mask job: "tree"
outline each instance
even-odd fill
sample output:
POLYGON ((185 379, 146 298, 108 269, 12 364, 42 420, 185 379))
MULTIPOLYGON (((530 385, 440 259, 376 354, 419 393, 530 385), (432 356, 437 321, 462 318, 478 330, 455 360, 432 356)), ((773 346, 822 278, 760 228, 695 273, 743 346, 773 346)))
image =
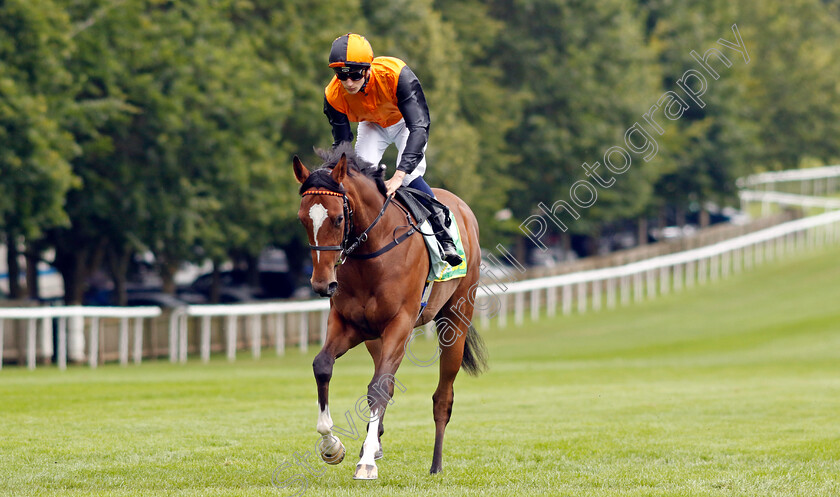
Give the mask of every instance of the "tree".
POLYGON ((288 202, 288 197, 280 195, 272 168, 278 152, 276 119, 285 113, 286 92, 275 84, 275 69, 255 56, 252 40, 236 29, 226 13, 227 4, 199 0, 179 3, 131 0, 104 12, 97 1, 74 10, 78 22, 86 27, 75 37, 79 49, 70 65, 78 78, 77 97, 114 102, 111 112, 81 118, 74 129, 86 153, 74 163, 85 187, 72 195, 72 227, 53 232, 63 273, 73 278, 73 300, 81 299, 81 284, 92 264, 105 257, 110 261, 118 295, 122 301, 127 258, 135 251, 150 250, 155 254, 166 291, 175 291, 172 277, 180 262, 208 257, 218 260, 234 249, 257 251, 268 237, 262 236, 288 202), (80 254, 85 254, 90 264, 80 266, 80 254))
POLYGON ((763 2, 756 0, 740 0, 738 17, 745 20, 738 23, 753 60, 750 64, 749 101, 760 147, 751 168, 764 170, 792 168, 808 162, 835 163, 840 160, 840 142, 836 139, 840 131, 840 88, 837 83, 840 71, 836 62, 840 56, 840 9, 837 1, 803 0, 763 2))
MULTIPOLYGON (((457 115, 472 131, 469 136, 477 147, 476 156, 475 175, 468 179, 473 183, 471 190, 477 187, 478 193, 469 196, 470 205, 479 220, 482 245, 490 247, 501 241, 508 241, 512 233, 518 233, 517 224, 500 212, 509 206, 509 193, 516 183, 513 166, 517 161, 518 148, 504 139, 521 118, 522 91, 504 85, 509 76, 503 70, 494 51, 496 40, 506 27, 504 21, 492 17, 486 4, 475 0, 446 1, 435 2, 435 7, 441 14, 443 19, 455 32, 458 55, 454 60, 459 82, 457 100, 450 96, 457 108, 457 115)), ((458 151, 462 147, 452 144, 458 151)))
POLYGON ((686 211, 701 212, 701 225, 707 222, 703 208, 706 202, 725 203, 735 198, 735 179, 747 173, 757 153, 757 128, 752 118, 756 109, 751 104, 749 90, 751 86, 748 66, 742 56, 718 43, 718 39, 735 40, 731 27, 736 18, 737 7, 728 2, 718 1, 702 4, 692 4, 664 1, 645 1, 648 16, 649 36, 663 70, 663 87, 685 97, 685 110, 676 121, 672 121, 663 138, 663 158, 674 166, 655 184, 656 198, 650 203, 654 210, 674 209, 682 219, 686 211), (696 71, 705 79, 705 92, 699 99, 703 105, 689 97, 679 82, 700 91, 701 85, 696 79, 686 79, 687 71, 696 71), (702 58, 709 54, 706 64, 714 73, 709 72, 695 57, 702 58))
POLYGON ((64 60, 69 53, 68 20, 66 15, 49 0, 26 1, 11 0, 0 4, 0 179, 0 224, 4 229, 8 255, 11 298, 23 297, 18 281, 18 246, 27 246, 31 265, 37 263, 38 249, 35 243, 45 229, 68 223, 64 208, 65 193, 77 183, 71 171, 69 160, 79 152, 72 137, 62 126, 63 119, 72 109, 68 91, 71 77, 64 66, 64 60))
POLYGON ((650 195, 652 181, 662 173, 662 163, 644 161, 649 152, 628 154, 627 170, 614 175, 606 170, 605 153, 615 146, 626 148, 625 135, 657 99, 659 70, 644 39, 642 22, 627 3, 615 0, 580 2, 565 0, 545 0, 527 1, 498 0, 491 2, 490 13, 505 24, 492 51, 505 76, 504 81, 510 91, 524 95, 520 120, 511 130, 506 139, 517 145, 519 160, 514 169, 519 184, 512 205, 515 214, 522 220, 533 214, 546 215, 544 209, 551 210, 564 225, 560 230, 581 233, 597 233, 603 223, 634 216, 642 210, 650 195), (592 166, 603 179, 603 185, 596 185, 595 177, 584 172, 584 162, 592 166), (580 207, 573 207, 572 195, 578 195, 580 207), (566 202, 575 212, 568 212, 559 202, 566 202), (588 180, 590 188, 580 180, 588 180))
MULTIPOLYGON (((349 31, 365 32, 364 21, 357 1, 343 2, 338 8, 334 2, 294 0, 280 3, 269 0, 253 0, 232 3, 228 14, 239 33, 248 39, 260 64, 269 70, 260 76, 274 85, 273 93, 282 107, 254 109, 265 117, 265 132, 273 144, 271 152, 262 156, 259 169, 252 167, 250 182, 257 186, 271 184, 271 188, 261 187, 254 190, 246 181, 236 196, 227 196, 252 204, 255 191, 265 196, 262 203, 273 207, 254 210, 261 213, 261 221, 249 225, 235 224, 234 229, 247 229, 249 248, 238 247, 233 250, 233 258, 247 262, 252 278, 256 277, 256 257, 265 245, 282 246, 288 254, 292 273, 300 272, 309 256, 307 242, 297 220, 298 186, 291 171, 291 156, 297 154, 315 163, 314 147, 328 147, 332 140, 330 128, 323 114, 324 88, 332 75, 327 63, 330 45, 336 37, 349 31)), ((233 208, 230 213, 240 212, 242 208, 233 208)))

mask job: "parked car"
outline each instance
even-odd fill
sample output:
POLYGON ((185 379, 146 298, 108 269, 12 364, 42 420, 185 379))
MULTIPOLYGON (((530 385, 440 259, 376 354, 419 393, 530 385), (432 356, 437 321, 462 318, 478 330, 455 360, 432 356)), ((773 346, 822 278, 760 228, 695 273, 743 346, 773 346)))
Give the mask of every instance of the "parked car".
POLYGON ((656 241, 672 240, 694 236, 693 235, 697 232, 698 228, 690 224, 683 226, 670 226, 660 229, 656 228, 649 230, 650 236, 656 241))
MULTIPOLYGON (((155 306, 165 308, 175 308, 188 305, 194 302, 189 302, 177 296, 162 292, 160 287, 133 287, 126 290, 126 306, 155 306)), ((112 306, 117 305, 117 298, 112 288, 108 287, 104 288, 91 288, 85 295, 83 301, 83 305, 90 306, 112 306)))
POLYGON ((573 250, 565 250, 560 247, 549 247, 546 251, 535 247, 529 253, 528 262, 531 267, 553 267, 565 262, 570 262, 578 259, 577 253, 573 250))
POLYGON ((512 280, 511 276, 519 272, 511 267, 504 267, 493 262, 486 258, 481 258, 480 275, 480 282, 485 285, 491 284, 494 281, 498 281, 502 282, 512 280))
POLYGON ((128 292, 126 306, 155 306, 163 308, 176 308, 188 305, 185 301, 173 295, 157 291, 144 291, 140 292, 128 292))
MULTIPOLYGON (((257 285, 249 285, 248 280, 248 274, 246 270, 236 268, 219 271, 219 299, 221 303, 244 302, 261 299, 285 299, 293 297, 296 289, 295 282, 290 270, 286 253, 281 249, 269 247, 262 251, 257 262, 259 273, 259 280, 257 285)), ((202 299, 209 302, 213 283, 213 272, 207 272, 195 278, 193 282, 178 292, 181 298, 196 303, 202 299)))
MULTIPOLYGON (((246 271, 238 269, 219 272, 220 284, 220 302, 225 303, 240 302, 261 299, 281 299, 290 298, 296 290, 293 279, 289 272, 263 271, 259 272, 259 285, 255 287, 248 284, 246 271)), ((199 276, 184 292, 199 294, 209 300, 211 293, 213 281, 213 273, 209 273, 199 276)))

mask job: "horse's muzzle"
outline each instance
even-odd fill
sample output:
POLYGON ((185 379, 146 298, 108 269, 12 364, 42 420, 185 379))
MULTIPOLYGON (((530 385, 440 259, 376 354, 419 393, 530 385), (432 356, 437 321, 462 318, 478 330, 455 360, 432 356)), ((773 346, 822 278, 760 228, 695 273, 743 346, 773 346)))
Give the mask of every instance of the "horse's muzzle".
POLYGON ((324 282, 316 282, 312 281, 312 290, 322 297, 332 297, 335 293, 338 286, 337 281, 332 281, 328 283, 324 282))

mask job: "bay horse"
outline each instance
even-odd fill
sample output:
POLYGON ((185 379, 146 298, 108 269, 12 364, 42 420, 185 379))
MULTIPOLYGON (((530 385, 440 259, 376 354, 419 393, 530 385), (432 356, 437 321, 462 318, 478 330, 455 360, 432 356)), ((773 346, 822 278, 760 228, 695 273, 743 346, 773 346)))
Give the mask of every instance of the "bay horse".
POLYGON ((448 206, 459 227, 467 262, 467 274, 463 277, 433 284, 428 302, 421 314, 421 298, 430 265, 424 240, 420 234, 414 235, 406 214, 392 198, 386 198, 382 169, 372 166, 358 157, 347 142, 329 151, 315 150, 325 163, 311 173, 296 155, 292 162, 302 197, 298 216, 309 237, 313 270, 310 282, 313 290, 330 301, 326 338, 322 348, 313 361, 320 410, 316 427, 327 447, 319 445, 322 459, 334 465, 343 459, 344 447, 333 433, 328 394, 335 360, 363 341, 374 361, 374 372, 367 394, 370 421, 353 479, 377 479, 378 471, 375 460, 382 457, 381 440, 384 413, 394 393, 395 375, 412 337, 412 329, 435 319, 438 326, 439 382, 432 397, 435 426, 435 442, 430 474, 441 472, 444 431, 450 418, 454 395, 453 383, 460 368, 475 376, 487 367, 484 342, 471 324, 480 265, 479 231, 474 214, 460 198, 443 189, 434 189, 436 197, 448 206))

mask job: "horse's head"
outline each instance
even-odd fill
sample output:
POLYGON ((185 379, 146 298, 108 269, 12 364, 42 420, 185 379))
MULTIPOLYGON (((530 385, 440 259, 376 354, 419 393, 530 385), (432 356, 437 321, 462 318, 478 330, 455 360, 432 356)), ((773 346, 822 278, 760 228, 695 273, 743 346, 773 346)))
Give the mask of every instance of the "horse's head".
POLYGON ((347 173, 347 161, 343 154, 332 169, 323 168, 310 172, 296 155, 293 160, 294 171, 297 181, 302 184, 301 191, 302 198, 298 215, 300 221, 306 229, 312 251, 313 273, 310 281, 313 291, 324 297, 331 297, 337 289, 336 269, 345 248, 350 227, 349 211, 346 194, 342 185, 347 173))

